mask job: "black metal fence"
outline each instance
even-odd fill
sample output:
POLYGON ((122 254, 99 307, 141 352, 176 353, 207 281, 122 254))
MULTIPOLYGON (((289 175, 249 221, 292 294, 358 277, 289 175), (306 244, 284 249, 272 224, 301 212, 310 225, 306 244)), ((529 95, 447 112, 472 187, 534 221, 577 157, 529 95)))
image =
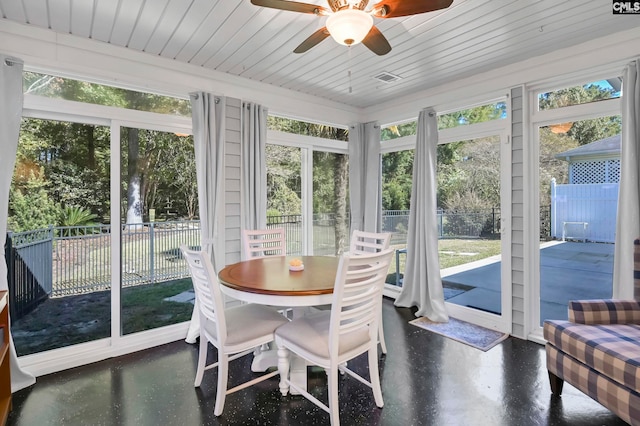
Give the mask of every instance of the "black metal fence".
POLYGON ((34 309, 51 294, 53 280, 52 272, 53 227, 44 229, 30 231, 19 234, 8 233, 5 245, 5 257, 8 271, 9 291, 9 305, 11 317, 14 321, 34 309))
MULTIPOLYGON (((54 227, 19 233, 8 233, 5 253, 8 269, 11 315, 15 319, 31 310, 48 297, 56 297, 105 290, 111 288, 111 277, 110 224, 79 227, 54 227)), ((192 247, 200 246, 200 221, 172 221, 122 226, 121 258, 123 287, 147 284, 188 277, 189 271, 179 252, 179 247, 182 243, 192 247)), ((500 208, 476 212, 454 212, 441 210, 437 211, 438 231, 441 238, 463 237, 468 238, 490 238, 500 236, 500 208)), ((313 249, 315 254, 331 255, 336 253, 336 224, 334 214, 320 214, 313 217, 313 249)), ((303 253, 302 215, 284 215, 267 217, 268 228, 283 227, 286 231, 288 254, 298 255, 303 253)), ((392 245, 406 244, 409 219, 409 210, 390 210, 382 212, 382 231, 392 233, 392 245)), ((548 239, 550 234, 550 206, 544 206, 540 212, 540 239, 548 239)), ((349 241, 338 242, 348 248, 349 241)))

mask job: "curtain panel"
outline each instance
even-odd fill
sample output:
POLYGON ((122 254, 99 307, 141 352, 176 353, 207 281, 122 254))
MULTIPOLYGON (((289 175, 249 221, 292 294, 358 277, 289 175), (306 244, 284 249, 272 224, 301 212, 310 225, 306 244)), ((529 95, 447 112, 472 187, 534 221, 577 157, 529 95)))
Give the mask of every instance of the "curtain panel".
MULTIPOLYGON (((623 72, 622 111, 621 157, 621 174, 619 188, 614 259, 613 284, 615 297, 625 299, 634 299, 634 240, 640 237, 640 96, 640 59, 636 59, 627 65, 623 72)), ((635 297, 640 300, 640 289, 636 289, 635 297)))
MULTIPOLYGON (((219 220, 224 214, 223 205, 224 179, 225 131, 224 115, 226 108, 226 101, 224 97, 202 92, 190 94, 192 109, 192 119, 197 181, 198 187, 199 214, 201 223, 201 243, 202 249, 208 252, 215 270, 223 266, 224 262, 221 251, 215 249, 220 243, 220 238, 224 238, 224 230, 219 228, 219 220)), ((198 305, 194 307, 189 329, 185 340, 189 343, 194 343, 199 335, 199 322, 198 305)))
POLYGON ((351 207, 351 231, 356 230, 371 232, 380 232, 381 226, 381 170, 380 147, 380 128, 377 123, 371 122, 369 123, 360 123, 350 126, 349 137, 349 191, 351 207))
POLYGON ((260 105, 246 102, 242 106, 242 147, 241 151, 242 157, 241 184, 243 229, 253 230, 266 228, 267 194, 266 146, 267 140, 267 123, 268 109, 260 105))
POLYGON ((418 306, 417 316, 425 316, 436 322, 448 322, 448 317, 445 307, 438 255, 438 235, 436 209, 437 182, 436 177, 436 161, 438 137, 436 112, 432 109, 424 109, 419 114, 413 170, 413 182, 408 230, 407 253, 404 281, 401 293, 395 301, 396 306, 405 307, 418 306))
MULTIPOLYGON (((18 144, 23 102, 22 79, 23 61, 0 54, 0 142, 2 149, 0 161, 0 242, 3 248, 5 244, 7 229, 9 193, 13 174, 18 144)), ((9 335, 10 345, 10 364, 12 393, 35 383, 35 377, 20 368, 11 335, 9 335)), ((8 290, 7 269, 5 257, 3 255, 0 264, 0 290, 8 290)))

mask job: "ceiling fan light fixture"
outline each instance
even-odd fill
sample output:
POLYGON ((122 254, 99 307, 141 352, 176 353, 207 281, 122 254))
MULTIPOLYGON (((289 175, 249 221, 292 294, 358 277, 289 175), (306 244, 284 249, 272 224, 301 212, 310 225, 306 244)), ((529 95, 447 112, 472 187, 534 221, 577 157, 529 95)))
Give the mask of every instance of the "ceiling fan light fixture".
POLYGON ((353 9, 343 9, 329 16, 326 22, 326 28, 334 39, 340 44, 348 46, 358 44, 367 36, 373 25, 373 19, 371 15, 361 10, 353 9))

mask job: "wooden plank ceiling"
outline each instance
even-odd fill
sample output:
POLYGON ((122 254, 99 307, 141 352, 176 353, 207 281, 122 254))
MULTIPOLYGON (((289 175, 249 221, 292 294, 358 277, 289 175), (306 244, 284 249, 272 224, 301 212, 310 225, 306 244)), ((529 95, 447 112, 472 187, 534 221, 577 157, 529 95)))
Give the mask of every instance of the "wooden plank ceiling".
MULTIPOLYGON (((366 107, 455 80, 637 26, 638 16, 613 15, 610 0, 456 0, 445 10, 402 18, 376 19, 375 24, 391 43, 392 52, 378 57, 361 44, 350 48, 339 45, 330 38, 303 54, 291 53, 295 47, 324 24, 326 19, 310 15, 257 7, 245 0, 0 0, 0 15, 4 19, 112 44, 329 99, 357 107, 366 107), (383 72, 392 73, 402 78, 390 84, 372 78, 383 72)), ((311 3, 327 6, 325 0, 307 0, 311 3)))

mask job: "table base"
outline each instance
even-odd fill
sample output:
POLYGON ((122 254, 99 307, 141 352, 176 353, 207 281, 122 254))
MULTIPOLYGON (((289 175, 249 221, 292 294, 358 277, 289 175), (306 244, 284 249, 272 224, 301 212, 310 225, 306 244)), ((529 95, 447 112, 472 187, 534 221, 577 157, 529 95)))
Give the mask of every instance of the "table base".
MULTIPOLYGON (((274 348, 260 349, 258 353, 253 355, 254 357, 251 368, 252 372, 265 372, 268 368, 277 367, 278 363, 277 348, 275 348, 275 343, 273 343, 274 348)), ((303 389, 307 389, 307 364, 305 360, 291 353, 289 379, 296 385, 303 389)), ((290 393, 295 395, 300 393, 295 388, 291 388, 290 393)))

